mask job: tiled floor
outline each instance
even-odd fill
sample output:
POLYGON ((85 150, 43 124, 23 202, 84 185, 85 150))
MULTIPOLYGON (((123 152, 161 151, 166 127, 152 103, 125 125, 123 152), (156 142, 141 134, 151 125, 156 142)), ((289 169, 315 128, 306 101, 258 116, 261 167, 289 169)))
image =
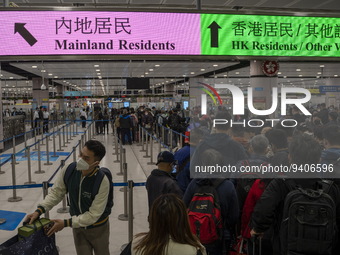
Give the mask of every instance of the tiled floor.
MULTIPOLYGON (((120 191, 120 187, 114 187, 114 205, 110 219, 110 250, 112 255, 120 254, 120 249, 123 244, 127 243, 128 239, 128 222, 118 220, 118 216, 124 213, 123 192, 120 191)), ((17 189, 17 196, 23 197, 21 202, 8 202, 8 198, 13 196, 13 190, 0 190, 0 209, 3 210, 30 213, 34 211, 37 205, 42 199, 42 188, 32 188, 28 189, 17 189)), ((128 166, 128 179, 138 183, 145 182, 147 177, 156 165, 149 165, 150 158, 145 158, 145 152, 140 152, 141 147, 134 144, 123 146, 126 150, 126 159, 128 166)), ((145 187, 135 187, 133 195, 134 201, 133 207, 134 209, 134 234, 148 230, 147 216, 148 212, 147 199, 147 195, 145 187)), ((119 183, 123 181, 123 176, 116 175, 120 170, 120 164, 112 162, 117 158, 113 155, 114 149, 114 137, 112 133, 103 135, 95 135, 94 138, 104 143, 107 150, 106 156, 102 159, 101 166, 107 167, 112 171, 114 183, 119 183)), ((38 161, 31 159, 32 180, 37 183, 41 183, 48 180, 59 166, 62 159, 66 159, 66 156, 60 156, 56 161, 50 161, 52 165, 44 165, 45 161, 41 161, 41 169, 46 173, 40 174, 35 173, 38 169, 38 161)), ((61 255, 70 255, 75 253, 71 228, 65 228, 64 230, 56 234, 57 242, 61 255)), ((28 160, 22 160, 15 166, 17 185, 21 185, 28 181, 28 160)), ((6 173, 0 175, 0 186, 12 185, 12 165, 7 163, 0 169, 6 173)), ((65 218, 69 218, 69 213, 63 214, 57 213, 57 209, 62 207, 61 203, 50 211, 50 219, 65 218)), ((8 231, 0 230, 0 243, 2 243, 17 233, 17 231, 8 231)), ((79 142, 81 134, 78 134, 63 151, 67 152, 71 152, 73 147, 79 142)), ((159 145, 154 143, 153 148, 154 161, 159 149, 159 145)), ((16 150, 17 152, 24 148, 23 144, 17 146, 16 150)), ((53 139, 49 144, 50 151, 53 151, 53 139)), ((73 161, 73 155, 65 162, 67 164, 73 161)), ((33 144, 35 140, 31 139, 26 143, 29 145, 33 144)), ((13 150, 2 152, 2 155, 12 153, 13 150)), ((42 151, 46 152, 46 145, 42 145, 42 151)), ((56 136, 56 148, 60 147, 56 136)), ((79 133, 85 129, 78 128, 79 133)))

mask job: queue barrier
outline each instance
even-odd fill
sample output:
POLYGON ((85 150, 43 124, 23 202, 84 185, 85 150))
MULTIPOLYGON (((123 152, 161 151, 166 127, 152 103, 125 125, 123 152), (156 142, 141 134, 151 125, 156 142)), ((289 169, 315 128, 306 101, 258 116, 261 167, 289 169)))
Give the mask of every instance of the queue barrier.
MULTIPOLYGON (((35 141, 31 145, 27 145, 26 139, 25 142, 25 148, 16 153, 14 145, 13 147, 13 152, 10 157, 6 159, 0 163, 0 175, 6 172, 1 171, 1 167, 5 164, 10 161, 12 162, 12 184, 13 196, 7 199, 10 202, 17 202, 21 200, 21 198, 16 196, 16 172, 15 165, 19 163, 16 162, 16 156, 21 154, 25 152, 24 156, 27 157, 28 181, 24 184, 36 184, 32 181, 31 170, 31 162, 30 155, 31 147, 35 146, 35 149, 38 144, 38 170, 34 172, 37 174, 42 174, 46 172, 41 169, 41 153, 40 146, 42 140, 46 140, 46 144, 47 162, 45 165, 52 165, 49 161, 49 139, 53 134, 53 138, 57 132, 60 138, 60 130, 65 128, 65 126, 59 128, 59 130, 53 132, 48 134, 41 139, 36 140, 36 134, 35 137, 35 141)), ((75 161, 76 155, 76 147, 86 142, 82 141, 86 138, 82 135, 82 140, 80 140, 73 149, 62 162, 65 162, 73 153, 75 161)), ((60 170, 61 166, 59 166, 48 181, 49 183, 53 179, 57 172, 60 170)), ((54 149, 54 155, 55 153, 55 139, 53 139, 54 143, 53 147, 54 149)), ((66 127, 71 125, 71 123, 67 124, 66 123, 66 127)), ((91 125, 90 123, 89 127, 90 129, 91 125)), ((13 142, 15 139, 13 136, 13 142)), ((87 130, 85 130, 86 135, 87 130)), ((32 131, 35 132, 35 130, 32 131)))

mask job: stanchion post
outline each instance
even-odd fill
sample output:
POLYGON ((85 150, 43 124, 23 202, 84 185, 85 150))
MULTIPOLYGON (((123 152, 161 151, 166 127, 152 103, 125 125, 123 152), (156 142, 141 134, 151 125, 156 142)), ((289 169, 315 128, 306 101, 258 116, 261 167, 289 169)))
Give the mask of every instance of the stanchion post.
POLYGON ((67 123, 65 127, 66 131, 66 135, 65 133, 66 139, 65 145, 66 144, 70 144, 69 140, 68 129, 69 125, 67 123))
POLYGON ((81 153, 81 148, 82 150, 81 143, 81 138, 78 142, 78 146, 79 144, 78 149, 80 155, 81 153))
POLYGON ((142 130, 142 150, 141 148, 140 152, 145 152, 144 143, 144 134, 145 132, 143 127, 142 130))
POLYGON ((173 148, 173 131, 174 130, 170 129, 170 148, 171 152, 173 148))
POLYGON ((28 173, 28 182, 23 183, 26 184, 34 184, 37 182, 33 182, 31 176, 31 163, 30 152, 30 148, 28 145, 26 148, 27 159, 28 173))
POLYGON ((139 124, 139 133, 138 131, 139 138, 139 142, 137 146, 142 146, 142 128, 139 124))
POLYGON ((50 137, 46 136, 46 154, 47 162, 43 164, 46 165, 52 165, 52 163, 50 163, 49 154, 49 138, 50 137))
POLYGON ((73 159, 75 163, 77 161, 76 148, 77 147, 73 147, 73 159))
POLYGON ((114 129, 114 137, 115 149, 114 153, 111 154, 113 155, 117 155, 118 153, 118 146, 117 131, 115 126, 114 129))
POLYGON ((41 155, 40 144, 40 140, 38 140, 38 171, 35 171, 36 174, 41 174, 45 173, 45 171, 41 170, 41 155))
POLYGON ((165 130, 164 126, 161 126, 162 132, 162 139, 164 145, 165 143, 165 130))
POLYGON ((159 141, 158 151, 160 154, 162 147, 162 142, 160 138, 159 141))
POLYGON ((56 152, 56 146, 55 135, 54 124, 53 127, 53 140, 52 138, 53 144, 53 153, 52 157, 57 157, 56 152))
MULTIPOLYGON (((26 149, 27 147, 27 132, 24 132, 24 145, 26 149)), ((26 155, 27 150, 25 150, 25 153, 23 157, 27 157, 27 153, 26 155)))
POLYGON ((41 145, 45 145, 44 144, 43 140, 44 141, 43 137, 44 133, 43 131, 44 125, 43 123, 40 127, 41 131, 40 129, 41 133, 41 140, 40 138, 41 142, 41 145))
POLYGON ((180 134, 180 148, 184 147, 183 146, 183 134, 180 134))
MULTIPOLYGON (((48 194, 49 183, 45 181, 41 184, 43 184, 43 197, 45 200, 45 198, 48 194)), ((45 211, 45 218, 49 218, 49 211, 45 211)))
POLYGON ((12 161, 12 176, 13 192, 13 197, 8 198, 8 202, 17 202, 22 200, 22 198, 21 197, 17 197, 16 190, 16 179, 15 162, 15 154, 13 154, 11 155, 12 161))
MULTIPOLYGON (((119 220, 123 221, 127 221, 128 219, 128 214, 127 210, 128 207, 127 202, 128 204, 127 197, 127 186, 125 186, 123 187, 124 195, 124 213, 119 215, 118 218, 119 220)), ((124 183, 127 183, 127 163, 125 163, 123 164, 124 168, 124 172, 126 172, 126 177, 124 174, 124 183)))
POLYGON ((124 156, 126 152, 125 148, 122 148, 122 144, 120 142, 120 162, 119 160, 120 164, 120 172, 116 174, 119 176, 122 176, 123 174, 123 158, 126 156, 124 156))
POLYGON ((133 237, 133 192, 134 182, 131 180, 128 181, 129 194, 129 198, 128 209, 129 207, 128 214, 128 234, 129 242, 132 241, 133 237))
MULTIPOLYGON (((67 213, 69 212, 69 208, 67 207, 66 200, 66 195, 65 195, 62 201, 62 207, 58 209, 57 210, 58 213, 67 213)), ((61 160, 60 166, 62 169, 65 165, 65 160, 61 160)), ((74 151, 75 153, 75 147, 73 147, 74 151)))
POLYGON ((61 132, 61 129, 60 127, 58 131, 59 141, 59 147, 58 151, 64 151, 62 148, 61 132))
POLYGON ((147 158, 151 157, 149 155, 149 148, 148 150, 149 144, 149 139, 150 141, 149 136, 149 134, 146 130, 146 151, 145 149, 146 154, 142 157, 147 158))
POLYGON ((4 174, 5 172, 1 170, 1 166, 2 164, 0 159, 0 174, 4 174))
POLYGON ((153 162, 153 137, 154 136, 150 135, 150 162, 146 163, 149 165, 155 165, 155 162, 153 162))
POLYGON ((34 147, 35 152, 37 149, 37 128, 35 128, 34 131, 34 144, 35 142, 34 147))
POLYGON ((73 140, 72 135, 72 124, 73 126, 72 122, 70 122, 69 127, 69 141, 72 141, 73 140))
POLYGON ((73 125, 72 123, 73 131, 72 137, 75 137, 76 136, 75 131, 76 122, 74 121, 73 125))
MULTIPOLYGON (((13 145, 12 143, 13 150, 13 154, 16 155, 16 142, 15 135, 13 135, 12 139, 13 145)), ((20 164, 16 162, 16 157, 14 157, 14 162, 11 163, 18 164, 20 164)))
POLYGON ((78 126, 76 122, 75 129, 75 136, 79 135, 78 134, 78 126))
POLYGON ((116 152, 117 152, 116 155, 116 160, 115 160, 112 162, 116 163, 120 162, 120 154, 122 153, 121 146, 122 148, 121 144, 121 140, 118 147, 118 136, 116 131, 115 134, 115 142, 117 147, 116 152))
POLYGON ((63 126, 62 129, 63 142, 63 146, 61 147, 68 147, 64 144, 66 144, 65 139, 65 126, 63 126))
POLYGON ((94 139, 95 135, 95 120, 93 120, 92 123, 92 136, 94 139))

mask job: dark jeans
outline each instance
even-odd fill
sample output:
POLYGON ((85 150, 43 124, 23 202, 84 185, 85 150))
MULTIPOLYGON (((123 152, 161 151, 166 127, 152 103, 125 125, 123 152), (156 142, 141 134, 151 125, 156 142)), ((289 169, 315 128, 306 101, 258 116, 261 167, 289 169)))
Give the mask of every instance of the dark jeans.
POLYGON ((96 132, 98 134, 102 134, 103 132, 103 121, 99 121, 101 120, 95 122, 96 132))
POLYGON ((43 132, 46 133, 47 133, 49 128, 48 129, 49 119, 44 119, 43 124, 43 132))
POLYGON ((108 121, 104 121, 103 124, 103 129, 105 134, 105 129, 108 135, 109 132, 109 122, 108 121))
POLYGON ((85 128, 86 126, 86 118, 83 116, 80 117, 82 121, 82 128, 85 128))
POLYGON ((132 144, 131 137, 131 132, 129 128, 121 128, 121 138, 123 146, 125 144, 126 144, 126 137, 124 136, 127 136, 127 140, 129 140, 127 142, 130 144, 132 144))

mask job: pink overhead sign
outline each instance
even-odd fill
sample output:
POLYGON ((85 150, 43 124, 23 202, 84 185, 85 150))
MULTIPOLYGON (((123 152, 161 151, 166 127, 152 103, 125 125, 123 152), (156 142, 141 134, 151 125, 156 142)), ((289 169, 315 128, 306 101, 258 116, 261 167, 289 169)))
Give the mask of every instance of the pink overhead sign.
POLYGON ((0 29, 0 56, 31 55, 71 55, 114 54, 123 55, 128 54, 173 55, 199 55, 201 50, 200 35, 200 14, 174 13, 152 13, 130 12, 106 12, 84 11, 2 11, 0 17, 1 24, 0 29))

